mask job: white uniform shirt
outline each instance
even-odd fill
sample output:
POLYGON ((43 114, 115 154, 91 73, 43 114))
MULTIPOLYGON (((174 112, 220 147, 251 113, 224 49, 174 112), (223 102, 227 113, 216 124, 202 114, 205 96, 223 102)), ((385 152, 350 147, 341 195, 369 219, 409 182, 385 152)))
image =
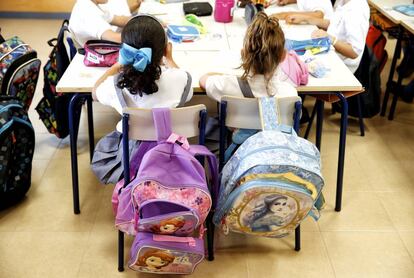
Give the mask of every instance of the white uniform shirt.
POLYGON ((333 13, 333 9, 332 5, 331 0, 297 0, 297 3, 299 10, 304 11, 322 11, 324 14, 324 18, 329 20, 333 13))
MULTIPOLYGON (((297 92, 295 88, 290 84, 288 79, 285 74, 281 74, 278 69, 277 72, 274 76, 270 81, 269 85, 271 93, 268 94, 266 88, 264 77, 263 75, 256 75, 247 79, 253 94, 256 97, 264 97, 272 95, 284 97, 289 96, 297 96, 297 92)), ((243 94, 241 90, 237 80, 237 76, 231 75, 214 75, 208 77, 206 83, 206 92, 208 96, 219 102, 224 95, 230 96, 243 97, 243 94)))
POLYGON ((90 0, 77 0, 73 8, 69 22, 69 28, 76 42, 82 47, 87 40, 100 39, 103 33, 108 30, 118 31, 118 27, 112 25, 108 22, 111 22, 114 15, 130 15, 129 8, 126 0, 112 0, 103 5, 99 5, 99 7, 90 0))
MULTIPOLYGON (((171 68, 161 67, 162 73, 159 80, 155 81, 158 86, 158 91, 149 95, 143 94, 142 98, 138 94, 134 95, 124 91, 123 93, 126 104, 129 107, 146 108, 150 109, 163 107, 170 108, 174 108, 179 105, 184 89, 187 84, 187 75, 185 71, 175 68, 171 68)), ((115 108, 122 116, 122 107, 118 99, 115 88, 114 77, 110 76, 97 88, 96 95, 99 102, 103 104, 115 108)), ((193 92, 192 87, 191 87, 186 101, 188 101, 192 98, 193 92)), ((122 132, 122 122, 117 123, 117 130, 122 132)))
POLYGON ((334 13, 330 20, 330 24, 327 31, 330 35, 334 36, 339 40, 344 41, 352 45, 353 50, 358 54, 358 57, 354 59, 348 58, 343 56, 338 53, 341 58, 351 71, 354 73, 358 67, 362 57, 364 49, 369 26, 370 11, 366 0, 338 0, 335 4, 334 13))

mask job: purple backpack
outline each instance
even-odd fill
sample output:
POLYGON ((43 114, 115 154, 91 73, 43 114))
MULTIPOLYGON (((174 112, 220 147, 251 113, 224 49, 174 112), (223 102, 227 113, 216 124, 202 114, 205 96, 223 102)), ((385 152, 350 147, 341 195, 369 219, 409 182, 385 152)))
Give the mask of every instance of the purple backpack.
POLYGON ((204 222, 212 206, 212 199, 209 192, 204 168, 194 156, 207 156, 212 179, 212 186, 216 189, 218 183, 216 158, 206 147, 198 145, 189 145, 187 139, 171 132, 170 110, 163 108, 153 109, 154 122, 157 132, 157 142, 155 146, 148 143, 141 143, 139 148, 131 163, 131 169, 138 169, 137 175, 125 188, 121 180, 114 189, 113 202, 116 217, 115 224, 120 231, 134 235, 139 231, 166 235, 185 236, 192 235, 204 222))

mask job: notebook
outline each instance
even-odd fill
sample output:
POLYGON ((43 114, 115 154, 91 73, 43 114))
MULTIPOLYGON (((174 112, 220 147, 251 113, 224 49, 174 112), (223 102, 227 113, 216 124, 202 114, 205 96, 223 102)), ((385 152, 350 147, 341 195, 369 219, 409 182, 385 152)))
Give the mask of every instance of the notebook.
POLYGON ((414 4, 409 4, 407 5, 398 5, 393 7, 393 9, 408 16, 414 17, 414 4))

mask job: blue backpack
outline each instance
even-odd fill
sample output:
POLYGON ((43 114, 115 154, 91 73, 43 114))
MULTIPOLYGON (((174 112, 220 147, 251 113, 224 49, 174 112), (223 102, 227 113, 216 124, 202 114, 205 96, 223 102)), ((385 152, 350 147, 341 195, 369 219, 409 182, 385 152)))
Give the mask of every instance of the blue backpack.
POLYGON ((278 110, 276 98, 260 98, 259 102, 262 124, 262 130, 248 138, 236 151, 223 168, 218 203, 213 219, 214 223, 221 226, 225 233, 231 231, 248 234, 270 237, 282 237, 294 230, 306 216, 310 214, 317 220, 323 201, 321 193, 324 183, 321 173, 321 163, 319 151, 311 142, 297 136, 292 127, 278 124, 278 110))
POLYGON ((12 205, 22 199, 30 187, 31 183, 31 177, 32 161, 35 144, 35 133, 26 111, 20 101, 11 98, 1 97, 0 100, 0 210, 12 205))

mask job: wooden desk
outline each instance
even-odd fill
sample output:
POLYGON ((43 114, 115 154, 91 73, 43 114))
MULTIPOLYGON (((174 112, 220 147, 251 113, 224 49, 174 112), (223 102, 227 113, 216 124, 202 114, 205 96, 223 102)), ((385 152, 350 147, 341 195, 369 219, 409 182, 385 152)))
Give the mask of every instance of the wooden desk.
MULTIPOLYGON (((401 44, 404 32, 405 29, 413 34, 414 26, 413 22, 414 18, 403 14, 392 9, 395 5, 402 5, 413 4, 411 0, 368 0, 369 4, 390 20, 395 24, 398 25, 397 38, 397 42, 395 47, 392 61, 386 88, 380 114, 381 116, 385 116, 386 111, 390 92, 393 83, 393 79, 396 67, 397 60, 401 57, 401 44)), ((393 120, 394 114, 399 96, 399 91, 398 89, 394 92, 394 96, 391 104, 390 111, 388 117, 389 120, 393 120)), ((398 75, 397 88, 400 88, 402 83, 402 76, 398 75)))

